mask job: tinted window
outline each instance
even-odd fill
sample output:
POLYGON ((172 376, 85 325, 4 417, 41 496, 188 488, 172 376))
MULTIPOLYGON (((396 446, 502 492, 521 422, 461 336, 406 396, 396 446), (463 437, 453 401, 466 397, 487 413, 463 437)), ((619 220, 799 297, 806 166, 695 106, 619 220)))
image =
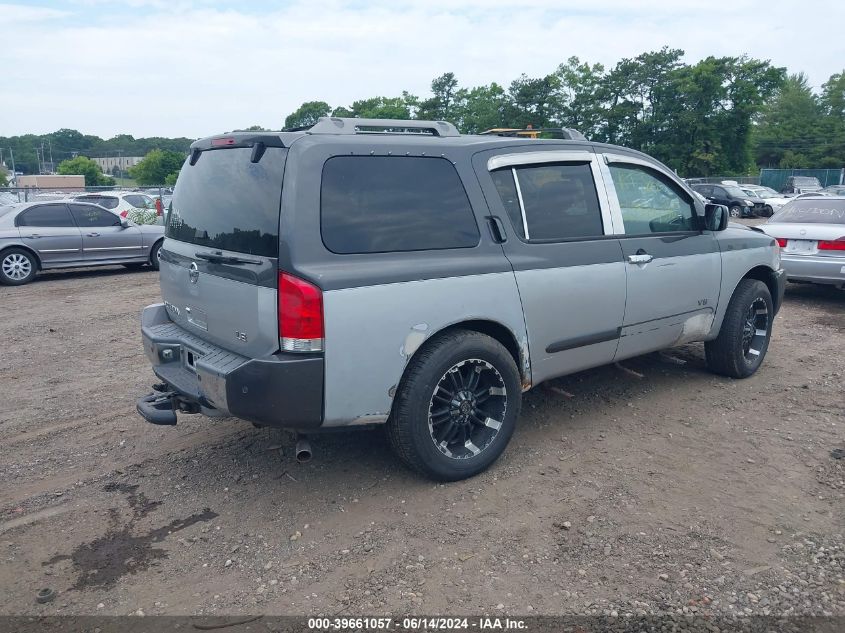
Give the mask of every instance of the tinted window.
POLYGON ((270 257, 278 257, 278 232, 283 170, 287 150, 280 148, 268 148, 258 163, 250 163, 251 148, 234 148, 230 149, 203 151, 193 167, 186 161, 181 170, 166 223, 166 235, 177 240, 215 248, 270 257))
POLYGON ((323 171, 321 194, 321 228, 323 240, 328 249, 337 253, 367 253, 472 247, 478 244, 479 232, 465 191, 454 167, 448 160, 437 158, 405 157, 333 157, 326 162, 323 171))
POLYGON ((118 198, 111 196, 104 196, 94 195, 92 196, 81 196, 76 198, 77 201, 82 201, 98 205, 109 209, 113 209, 117 207, 119 203, 118 198))
MULTIPOLYGON (((509 200, 514 196, 509 192, 516 187, 512 178, 514 170, 521 195, 530 240, 561 240, 603 235, 603 228, 599 203, 589 163, 576 164, 568 163, 518 167, 494 173, 494 179, 503 183, 499 188, 501 194, 504 189, 509 200), (511 174, 509 186, 508 182, 507 174, 511 174)), ((524 237, 518 198, 516 212, 518 219, 514 219, 514 211, 508 210, 516 231, 524 237)), ((512 207, 513 203, 504 203, 512 207)))
POLYGON ((741 198, 747 197, 747 194, 743 190, 738 187, 734 186, 729 186, 725 188, 730 197, 741 198))
POLYGON ((74 227, 75 225, 66 206, 63 204, 58 205, 40 205, 29 208, 18 216, 17 221, 18 226, 66 227, 74 227))
POLYGON ((124 195, 124 200, 134 207, 144 209, 150 209, 154 208, 154 204, 151 198, 143 195, 124 195))
POLYGON ((809 223, 832 224, 845 224, 845 199, 829 198, 831 199, 798 199, 791 201, 769 219, 767 223, 809 223))
POLYGON ((74 219, 80 228, 118 226, 120 225, 120 218, 113 213, 100 207, 88 204, 69 204, 74 219))
POLYGON ((521 209, 519 202, 512 170, 510 169, 504 169, 491 172, 491 177, 495 185, 504 208, 508 215, 512 223, 514 229, 521 237, 525 238, 521 209))
POLYGON ((697 231, 694 206, 682 189, 668 177, 643 167, 631 165, 611 165, 610 170, 620 205, 626 234, 632 235, 680 231, 697 231))

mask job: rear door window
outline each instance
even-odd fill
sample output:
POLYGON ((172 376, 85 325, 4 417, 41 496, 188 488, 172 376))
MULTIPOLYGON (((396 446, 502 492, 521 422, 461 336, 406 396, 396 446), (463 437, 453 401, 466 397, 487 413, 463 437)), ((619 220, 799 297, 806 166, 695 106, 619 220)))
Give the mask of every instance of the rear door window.
POLYGON ((268 257, 278 257, 280 208, 284 163, 288 151, 282 148, 268 147, 258 163, 250 162, 252 148, 238 148, 203 151, 194 165, 186 161, 181 170, 166 222, 166 234, 169 238, 202 246, 268 257))
POLYGON ((74 227, 76 226, 65 204, 53 204, 51 205, 40 205, 31 207, 19 215, 17 221, 17 226, 59 227, 74 227))
POLYGON ((324 244, 332 252, 343 254, 430 250, 474 247, 479 243, 480 235, 468 198, 458 174, 451 162, 442 158, 340 156, 331 158, 324 165, 321 189, 321 231, 324 244))
POLYGON ((604 232, 599 202, 589 162, 524 166, 494 171, 491 175, 516 232, 531 241, 555 241, 602 236, 604 232), (520 204, 524 210, 524 218, 521 213, 520 204))
POLYGON ((109 211, 90 204, 71 204, 70 208, 74 219, 80 228, 120 226, 120 217, 109 211))

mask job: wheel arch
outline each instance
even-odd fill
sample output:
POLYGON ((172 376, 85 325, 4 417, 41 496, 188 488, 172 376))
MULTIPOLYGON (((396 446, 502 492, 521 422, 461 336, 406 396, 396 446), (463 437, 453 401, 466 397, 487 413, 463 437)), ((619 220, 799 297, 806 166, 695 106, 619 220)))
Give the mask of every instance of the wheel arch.
POLYGON ((731 294, 732 296, 740 282, 744 279, 753 279, 758 280, 766 284, 770 292, 774 308, 776 314, 780 307, 779 301, 778 284, 776 276, 776 272, 772 269, 764 265, 758 265, 750 270, 738 281, 731 294))
POLYGON ((23 244, 16 244, 10 244, 0 247, 0 257, 7 251, 11 249, 16 249, 25 251, 31 254, 35 260, 36 264, 38 270, 42 270, 42 263, 40 258, 37 252, 33 249, 23 244))
POLYGON ((497 321, 486 319, 470 319, 453 323, 443 327, 430 335, 408 359, 403 374, 403 378, 411 361, 430 341, 443 334, 457 330, 467 330, 477 332, 488 336, 502 344, 512 357, 520 374, 523 390, 528 390, 531 386, 530 358, 528 349, 527 340, 521 345, 513 331, 508 327, 497 321))

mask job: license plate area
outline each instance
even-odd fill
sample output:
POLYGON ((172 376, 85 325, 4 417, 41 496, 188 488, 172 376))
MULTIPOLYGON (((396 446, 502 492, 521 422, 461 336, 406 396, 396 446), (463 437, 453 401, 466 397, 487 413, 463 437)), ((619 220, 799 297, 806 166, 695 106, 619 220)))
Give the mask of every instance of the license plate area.
POLYGON ((817 241, 811 240, 793 240, 788 240, 785 252, 791 254, 813 254, 817 252, 817 241))

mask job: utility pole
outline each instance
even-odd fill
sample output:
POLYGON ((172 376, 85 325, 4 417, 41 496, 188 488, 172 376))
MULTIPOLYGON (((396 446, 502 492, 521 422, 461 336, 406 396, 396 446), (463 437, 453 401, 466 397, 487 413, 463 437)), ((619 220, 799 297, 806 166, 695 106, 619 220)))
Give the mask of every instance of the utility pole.
POLYGON ((15 185, 17 184, 16 175, 17 177, 14 158, 13 152, 13 148, 9 148, 10 153, 12 168, 12 180, 11 182, 15 185))
POLYGON ((48 139, 49 152, 50 158, 50 169, 51 173, 55 173, 55 165, 53 161, 51 139, 48 139))
POLYGON ((39 176, 42 173, 41 156, 39 153, 39 149, 38 146, 35 146, 34 149, 35 150, 38 163, 38 172, 39 176))
POLYGON ((122 149, 116 150, 118 156, 117 159, 119 179, 119 186, 122 187, 123 175, 123 168, 121 155, 123 151, 122 149))

